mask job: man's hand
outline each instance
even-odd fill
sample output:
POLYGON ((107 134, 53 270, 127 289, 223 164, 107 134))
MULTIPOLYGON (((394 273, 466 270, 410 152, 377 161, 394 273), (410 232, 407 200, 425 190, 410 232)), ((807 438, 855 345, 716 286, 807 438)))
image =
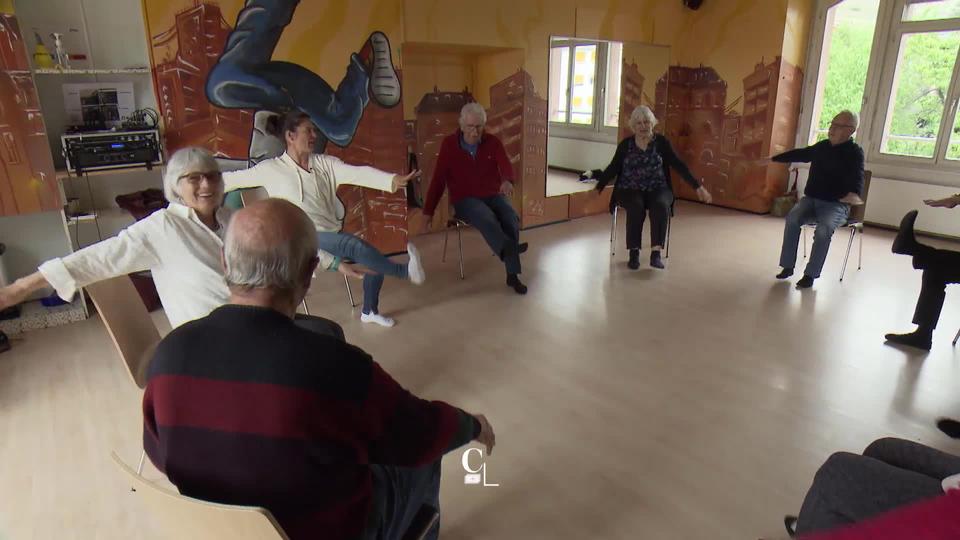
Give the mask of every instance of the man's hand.
POLYGON ((708 204, 712 204, 712 196, 709 192, 705 187, 701 185, 696 191, 696 195, 701 202, 708 204))
POLYGON ((337 268, 337 271, 349 277, 357 279, 362 279, 364 276, 364 272, 360 271, 352 265, 341 261, 337 268))
POLYGON ((421 177, 421 170, 415 170, 405 175, 394 175, 392 187, 394 192, 400 188, 406 186, 411 180, 421 177))
POLYGON ((512 182, 504 180, 501 185, 500 191, 504 196, 510 197, 513 195, 514 187, 512 182))
POLYGON ((474 415, 480 424, 481 428, 480 433, 475 440, 484 445, 486 448, 487 455, 492 455, 492 451, 495 445, 495 435, 492 427, 484 415, 480 414, 474 415))
POLYGON ((934 207, 953 208, 959 204, 960 204, 960 197, 956 195, 942 199, 935 199, 937 200, 930 199, 924 200, 924 203, 929 206, 934 207))
POLYGON ((842 198, 837 201, 839 202, 851 205, 860 205, 864 204, 863 200, 855 193, 851 192, 847 194, 842 198))

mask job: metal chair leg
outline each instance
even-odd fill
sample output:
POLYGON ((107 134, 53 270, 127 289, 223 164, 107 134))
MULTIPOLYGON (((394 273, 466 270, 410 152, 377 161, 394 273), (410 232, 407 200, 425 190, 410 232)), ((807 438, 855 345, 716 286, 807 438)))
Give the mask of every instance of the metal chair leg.
POLYGON ((669 258, 670 240, 671 225, 672 221, 672 217, 668 215, 668 219, 666 231, 665 250, 665 258, 669 258))
POLYGON ((616 252, 616 234, 617 228, 618 208, 616 205, 613 210, 612 219, 612 223, 610 237, 611 253, 611 257, 614 257, 616 252))
POLYGON ((463 258, 462 237, 461 226, 459 222, 456 224, 458 245, 459 261, 459 266, 460 278, 461 280, 465 279, 464 272, 463 258))
POLYGON ((145 452, 146 451, 142 450, 137 469, 136 468, 137 475, 141 475, 145 461, 145 452))
POLYGON ((309 316, 310 314, 308 306, 306 302, 305 298, 304 298, 301 303, 301 307, 303 308, 304 312, 304 314, 309 316))
POLYGON ((862 270, 862 265, 863 243, 863 230, 861 225, 859 232, 859 251, 858 266, 858 270, 862 270))
POLYGON ((801 225, 801 232, 803 251, 803 258, 806 259, 807 253, 806 229, 805 225, 801 225))
POLYGON ((345 274, 344 276, 344 280, 350 304, 353 309, 356 305, 350 284, 349 279, 345 274))
POLYGON ((442 257, 441 262, 445 262, 445 258, 447 253, 447 246, 449 234, 449 226, 445 231, 444 235, 444 239, 442 257))
POLYGON ((955 346, 960 338, 960 331, 959 329, 954 339, 953 340, 952 345, 955 346))
POLYGON ((844 277, 845 271, 850 253, 852 246, 853 241, 857 231, 856 227, 850 227, 850 234, 847 248, 843 264, 839 281, 842 282, 844 277))

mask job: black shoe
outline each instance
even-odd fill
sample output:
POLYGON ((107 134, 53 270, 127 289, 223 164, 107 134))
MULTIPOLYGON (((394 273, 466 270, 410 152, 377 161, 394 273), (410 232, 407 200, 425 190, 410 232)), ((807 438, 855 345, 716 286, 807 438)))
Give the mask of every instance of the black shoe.
POLYGON ((640 265, 639 260, 639 249, 629 249, 629 256, 628 267, 632 270, 638 270, 640 265))
POLYGON ((522 254, 526 252, 528 249, 528 243, 524 242, 518 245, 518 254, 522 254))
POLYGON ((798 289, 807 289, 812 287, 814 283, 814 278, 809 276, 805 275, 797 282, 796 287, 798 289))
POLYGON ((889 342, 929 351, 931 349, 932 335, 917 330, 913 332, 904 334, 896 334, 890 333, 885 335, 885 339, 889 342))
POLYGON ((10 342, 8 336, 4 332, 0 331, 0 353, 7 351, 11 348, 10 342))
POLYGON ((666 268, 661 258, 660 250, 655 250, 651 252, 650 261, 650 266, 654 268, 662 269, 666 268))
POLYGON ((521 295, 526 295, 528 288, 519 279, 517 274, 509 274, 506 281, 506 284, 514 289, 515 292, 521 295))
POLYGON ((797 524, 798 520, 797 516, 788 515, 784 517, 784 525, 790 537, 793 538, 797 535, 797 524))
POLYGON ((942 418, 937 421, 937 427, 945 434, 952 438, 960 438, 960 421, 947 418, 942 418))
POLYGON ((892 245, 892 252, 898 254, 913 255, 915 251, 917 243, 914 231, 914 225, 918 215, 918 210, 912 210, 905 215, 901 221, 900 227, 892 245))
POLYGON ((794 269, 792 268, 783 268, 781 272, 780 273, 776 275, 776 279, 781 280, 786 279, 790 277, 794 274, 794 269))

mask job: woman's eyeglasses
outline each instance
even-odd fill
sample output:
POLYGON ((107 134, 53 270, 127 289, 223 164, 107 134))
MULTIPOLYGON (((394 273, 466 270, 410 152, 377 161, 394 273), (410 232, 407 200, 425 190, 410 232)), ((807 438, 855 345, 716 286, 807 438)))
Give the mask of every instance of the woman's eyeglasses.
POLYGON ((178 180, 185 180, 191 184, 199 184, 205 177, 209 183, 222 181, 222 173, 218 171, 216 172, 198 172, 186 174, 179 177, 178 180))

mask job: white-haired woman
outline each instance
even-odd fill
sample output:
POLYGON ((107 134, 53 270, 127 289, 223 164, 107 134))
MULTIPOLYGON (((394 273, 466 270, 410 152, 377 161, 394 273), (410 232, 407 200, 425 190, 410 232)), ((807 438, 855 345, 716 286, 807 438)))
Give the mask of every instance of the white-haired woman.
POLYGON ((611 200, 611 206, 618 204, 626 210, 626 246, 629 251, 629 269, 639 269, 639 255, 642 231, 646 213, 650 212, 651 224, 650 230, 651 244, 650 266, 657 268, 665 268, 660 253, 665 243, 670 209, 674 199, 669 168, 675 168, 684 180, 695 189, 698 197, 703 202, 710 203, 713 199, 701 182, 694 178, 686 164, 677 156, 666 138, 652 131, 658 121, 649 107, 641 105, 633 110, 628 123, 635 134, 619 142, 612 161, 604 170, 584 174, 597 177, 597 192, 601 192, 609 182, 615 178, 615 190, 611 200))
POLYGON ((79 250, 67 256, 46 261, 33 273, 0 290, 0 308, 16 304, 43 287, 52 287, 62 299, 70 301, 78 289, 93 283, 121 275, 150 270, 170 324, 175 328, 188 321, 202 317, 227 301, 229 294, 224 281, 220 259, 223 238, 231 210, 222 207, 224 195, 222 177, 216 161, 207 150, 192 147, 179 150, 169 159, 163 181, 168 206, 129 226, 116 236, 79 250))

